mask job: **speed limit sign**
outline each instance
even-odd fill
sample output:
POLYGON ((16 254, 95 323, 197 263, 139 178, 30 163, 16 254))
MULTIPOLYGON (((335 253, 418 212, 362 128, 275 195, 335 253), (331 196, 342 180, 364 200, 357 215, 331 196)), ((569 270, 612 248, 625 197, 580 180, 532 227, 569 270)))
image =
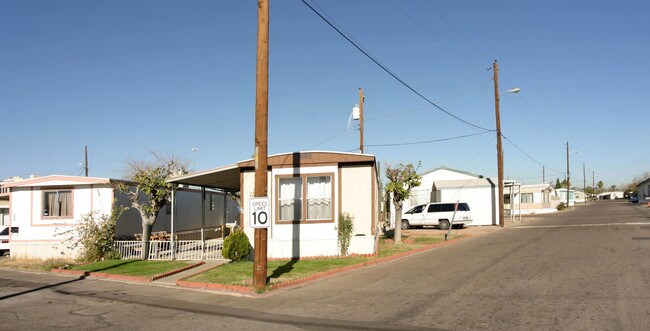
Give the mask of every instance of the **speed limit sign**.
POLYGON ((251 228, 269 228, 270 226, 271 211, 270 208, 270 202, 268 197, 257 197, 249 199, 249 223, 251 228))

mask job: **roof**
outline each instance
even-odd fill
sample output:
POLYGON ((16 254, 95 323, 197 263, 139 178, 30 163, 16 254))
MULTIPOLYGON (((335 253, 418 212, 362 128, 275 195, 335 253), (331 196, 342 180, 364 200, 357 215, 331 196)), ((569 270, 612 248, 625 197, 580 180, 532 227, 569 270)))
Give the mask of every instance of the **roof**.
POLYGON ((439 170, 446 170, 459 173, 478 178, 482 178, 483 176, 475 174, 475 173, 455 169, 444 166, 440 166, 440 167, 435 168, 424 172, 419 175, 423 176, 432 173, 439 170))
POLYGON ((108 178, 90 177, 59 175, 51 175, 49 176, 39 177, 4 183, 1 186, 8 187, 21 187, 50 186, 73 185, 110 184, 112 180, 108 178))
POLYGON ((650 182, 650 178, 648 178, 642 181, 637 184, 636 183, 636 187, 638 187, 648 182, 650 182))
POLYGON ((521 185, 520 189, 522 193, 538 192, 543 191, 553 191, 554 187, 549 184, 531 184, 529 185, 521 185))
POLYGON ((453 188, 457 189, 464 188, 487 187, 495 186, 494 183, 487 178, 479 178, 481 179, 457 180, 450 180, 434 181, 433 186, 436 189, 453 188))
MULTIPOLYGON (((294 152, 270 155, 268 158, 268 167, 296 167, 341 164, 375 164, 375 156, 367 154, 336 152, 318 151, 303 151, 299 152, 294 152)), ((254 169, 254 159, 240 161, 234 164, 174 177, 167 182, 233 190, 240 190, 240 172, 246 169, 254 169)))

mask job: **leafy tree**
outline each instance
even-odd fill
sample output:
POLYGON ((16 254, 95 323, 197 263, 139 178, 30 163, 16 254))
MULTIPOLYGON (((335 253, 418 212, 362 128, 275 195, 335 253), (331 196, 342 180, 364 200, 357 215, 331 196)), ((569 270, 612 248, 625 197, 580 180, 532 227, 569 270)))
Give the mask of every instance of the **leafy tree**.
POLYGON ((127 161, 126 179, 134 185, 128 185, 125 183, 118 184, 118 188, 127 195, 131 203, 131 207, 135 209, 140 213, 142 220, 142 226, 143 230, 142 235, 143 249, 141 258, 144 260, 148 259, 149 253, 149 245, 151 230, 157 218, 159 212, 171 199, 172 190, 178 185, 166 182, 170 177, 187 173, 188 165, 188 161, 180 160, 172 156, 168 157, 159 156, 158 154, 152 153, 155 159, 151 161, 147 160, 127 161))
POLYGON ((395 244, 401 244, 401 222, 403 201, 409 197, 411 189, 421 184, 421 177, 416 173, 420 166, 419 162, 417 168, 410 163, 405 165, 401 163, 394 167, 387 165, 386 170, 386 176, 389 181, 385 189, 387 194, 392 196, 395 209, 395 229, 394 236, 395 244))
POLYGON ((604 192, 603 191, 604 183, 601 181, 600 180, 597 184, 599 194, 600 193, 604 192))
POLYGON ((562 187, 562 185, 559 179, 560 178, 556 178, 555 189, 563 188, 562 187))
POLYGON ((617 187, 617 185, 611 185, 610 188, 611 191, 616 191, 617 187))

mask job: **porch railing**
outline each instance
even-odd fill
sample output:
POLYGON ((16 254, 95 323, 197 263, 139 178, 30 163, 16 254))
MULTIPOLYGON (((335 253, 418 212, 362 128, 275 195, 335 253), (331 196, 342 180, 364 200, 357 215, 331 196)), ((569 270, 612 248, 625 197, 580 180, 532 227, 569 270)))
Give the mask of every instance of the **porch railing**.
MULTIPOLYGON (((175 254, 173 254, 172 247, 172 241, 162 241, 158 240, 149 242, 149 260, 170 260, 174 259, 181 260, 214 260, 223 259, 222 253, 223 243, 223 239, 211 239, 205 241, 205 246, 201 240, 179 240, 174 242, 175 250, 175 254)), ((141 241, 114 241, 114 248, 119 252, 122 259, 137 259, 141 258, 143 245, 141 241)))

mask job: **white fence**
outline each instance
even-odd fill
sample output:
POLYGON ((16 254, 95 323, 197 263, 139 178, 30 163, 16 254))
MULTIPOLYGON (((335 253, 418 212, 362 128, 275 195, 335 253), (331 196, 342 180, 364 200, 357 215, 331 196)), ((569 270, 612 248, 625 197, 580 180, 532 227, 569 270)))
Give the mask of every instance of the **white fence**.
MULTIPOLYGON (((223 243, 223 239, 211 239, 205 241, 205 246, 201 240, 179 240, 174 242, 175 249, 172 251, 172 241, 149 241, 149 260, 170 260, 174 259, 181 260, 216 260, 223 259, 222 253, 223 243)), ((142 257, 142 241, 114 241, 115 249, 119 252, 122 259, 138 259, 142 257)))

